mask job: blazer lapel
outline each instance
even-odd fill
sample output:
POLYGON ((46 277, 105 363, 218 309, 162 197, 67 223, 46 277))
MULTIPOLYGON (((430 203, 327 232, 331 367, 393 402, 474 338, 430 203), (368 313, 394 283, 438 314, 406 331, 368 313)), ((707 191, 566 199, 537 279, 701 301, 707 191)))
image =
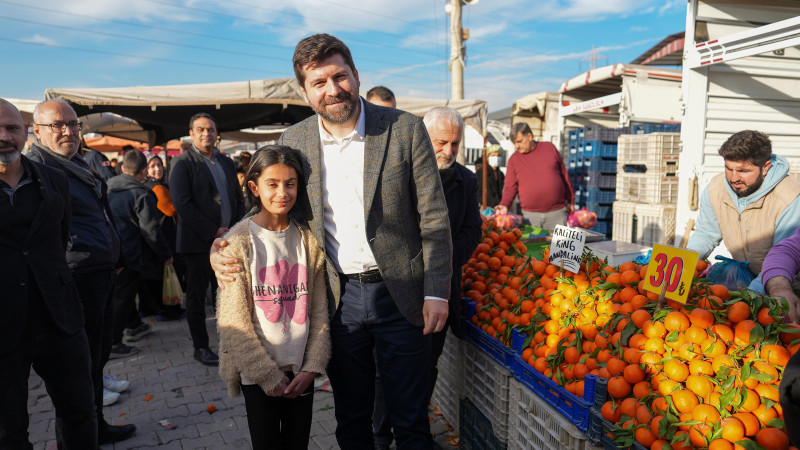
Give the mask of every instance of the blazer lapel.
POLYGON ((308 171, 307 175, 307 189, 311 210, 311 217, 304 218, 308 221, 314 235, 319 241, 320 245, 324 248, 324 239, 325 235, 324 222, 324 209, 323 186, 321 175, 321 144, 317 120, 309 120, 304 131, 305 139, 302 150, 306 157, 309 167, 303 168, 308 171))
POLYGON ((364 208, 365 220, 368 220, 367 214, 371 209, 386 154, 388 142, 388 137, 386 132, 388 125, 380 111, 375 111, 369 102, 364 101, 362 104, 365 106, 365 125, 366 141, 364 159, 364 208))

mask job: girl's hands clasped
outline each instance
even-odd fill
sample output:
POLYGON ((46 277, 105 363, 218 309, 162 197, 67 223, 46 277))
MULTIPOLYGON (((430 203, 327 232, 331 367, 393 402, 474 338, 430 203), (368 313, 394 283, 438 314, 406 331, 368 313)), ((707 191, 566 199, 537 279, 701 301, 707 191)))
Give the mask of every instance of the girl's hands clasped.
POLYGON ((283 392, 285 398, 295 398, 305 393, 311 383, 312 383, 316 376, 315 374, 308 372, 299 372, 283 392))

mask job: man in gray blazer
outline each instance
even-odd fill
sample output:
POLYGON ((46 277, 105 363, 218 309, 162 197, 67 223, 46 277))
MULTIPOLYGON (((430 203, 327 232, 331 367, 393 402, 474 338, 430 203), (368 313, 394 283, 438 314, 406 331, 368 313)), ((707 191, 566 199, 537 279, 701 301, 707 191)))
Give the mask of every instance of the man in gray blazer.
MULTIPOLYGON (((341 40, 326 34, 317 34, 298 42, 292 62, 304 96, 317 114, 286 130, 279 142, 302 153, 309 200, 298 207, 326 254, 333 354, 328 369, 336 403, 337 441, 343 449, 374 449, 371 425, 376 365, 382 379, 391 421, 395 429, 398 448, 432 448, 427 411, 430 365, 430 333, 441 330, 447 320, 450 289, 452 247, 447 208, 431 143, 421 119, 409 113, 370 104, 359 97, 359 80, 349 49, 341 40)), ((213 254, 212 263, 220 280, 227 280, 224 272, 237 270, 218 263, 231 261, 213 254)))

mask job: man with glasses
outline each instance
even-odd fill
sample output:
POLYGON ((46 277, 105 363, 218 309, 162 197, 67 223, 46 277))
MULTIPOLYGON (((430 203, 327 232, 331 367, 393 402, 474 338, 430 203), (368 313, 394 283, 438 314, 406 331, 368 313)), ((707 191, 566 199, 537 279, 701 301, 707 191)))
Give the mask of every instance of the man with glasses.
POLYGON ((28 378, 32 367, 43 380, 56 410, 56 437, 60 448, 81 448, 92 449, 97 447, 97 428, 93 400, 89 349, 83 326, 83 315, 77 293, 65 257, 71 213, 68 180, 62 172, 20 157, 28 133, 19 112, 9 101, 0 98, 0 235, 0 285, 4 286, 0 307, 0 399, 0 448, 32 448, 28 438, 28 378))
POLYGON ((131 437, 137 428, 133 425, 110 426, 103 418, 103 368, 109 357, 111 349, 113 271, 120 267, 120 239, 110 214, 105 185, 101 178, 92 171, 82 156, 78 154, 81 125, 73 108, 61 99, 45 101, 36 106, 33 114, 35 139, 29 155, 30 159, 59 170, 67 175, 71 196, 72 212, 66 258, 82 302, 86 333, 89 343, 93 388, 98 424, 99 444, 112 443, 131 437))

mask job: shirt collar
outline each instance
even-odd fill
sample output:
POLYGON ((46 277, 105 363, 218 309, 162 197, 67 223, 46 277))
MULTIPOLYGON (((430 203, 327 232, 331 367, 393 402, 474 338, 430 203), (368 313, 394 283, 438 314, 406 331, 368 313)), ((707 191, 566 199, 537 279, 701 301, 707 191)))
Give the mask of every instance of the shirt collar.
MULTIPOLYGON (((215 159, 219 154, 219 150, 215 147, 212 152, 211 158, 209 159, 215 159)), ((205 154, 200 151, 196 146, 192 145, 192 149, 202 156, 204 158, 206 158, 205 154)))
POLYGON ((363 140, 365 137, 365 109, 363 100, 359 95, 360 111, 357 123, 353 131, 340 140, 327 131, 323 125, 321 116, 317 115, 319 132, 321 141, 325 143, 343 143, 341 142, 352 140, 356 134, 363 140))

